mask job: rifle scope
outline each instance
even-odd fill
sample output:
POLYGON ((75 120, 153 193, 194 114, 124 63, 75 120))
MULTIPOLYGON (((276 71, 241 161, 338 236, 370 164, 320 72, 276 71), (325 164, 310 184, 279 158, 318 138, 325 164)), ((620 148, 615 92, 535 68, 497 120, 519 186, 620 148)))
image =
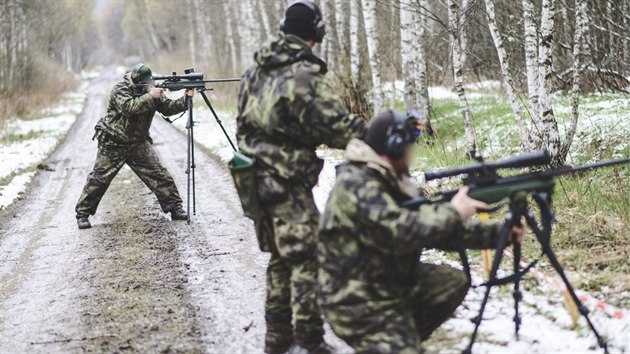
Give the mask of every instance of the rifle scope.
POLYGON ((477 173, 486 174, 498 169, 521 168, 549 164, 551 160, 551 158, 547 150, 539 150, 536 151, 504 158, 496 161, 486 163, 481 162, 464 167, 428 172, 424 174, 426 182, 427 181, 455 176, 462 174, 473 174, 477 173))

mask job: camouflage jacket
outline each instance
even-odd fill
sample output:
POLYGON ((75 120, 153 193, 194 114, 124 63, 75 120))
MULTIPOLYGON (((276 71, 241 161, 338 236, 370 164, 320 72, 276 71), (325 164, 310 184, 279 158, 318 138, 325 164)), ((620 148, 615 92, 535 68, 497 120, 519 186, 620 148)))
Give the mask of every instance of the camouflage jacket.
POLYGON ((349 115, 338 96, 325 77, 327 66, 322 60, 315 56, 306 43, 296 36, 280 34, 255 54, 256 64, 244 74, 239 95, 237 123, 237 137, 239 149, 244 153, 256 158, 259 175, 266 176, 311 187, 315 185, 323 163, 316 155, 316 147, 323 144, 336 148, 344 148, 350 139, 364 134, 366 127, 365 122, 357 116, 349 115))
POLYGON ((420 255, 423 249, 436 248, 447 250, 457 250, 456 232, 464 232, 464 242, 468 248, 493 248, 499 231, 498 225, 472 222, 463 223, 457 211, 450 204, 426 205, 414 211, 400 207, 400 202, 414 196, 416 188, 407 177, 395 175, 391 166, 385 162, 363 141, 354 138, 348 145, 346 152, 347 161, 337 166, 337 179, 320 222, 318 250, 319 274, 319 298, 326 317, 333 324, 336 332, 347 329, 348 333, 337 333, 343 336, 361 335, 381 325, 383 315, 409 313, 413 304, 406 303, 418 289, 417 276, 420 255))
POLYGON ((124 80, 115 85, 110 94, 105 117, 101 118, 95 127, 100 143, 111 145, 124 145, 147 141, 152 142, 149 131, 156 111, 168 116, 183 112, 186 108, 184 97, 176 100, 171 100, 162 95, 160 99, 154 99, 149 93, 137 94, 134 88, 129 74, 126 74, 124 80))

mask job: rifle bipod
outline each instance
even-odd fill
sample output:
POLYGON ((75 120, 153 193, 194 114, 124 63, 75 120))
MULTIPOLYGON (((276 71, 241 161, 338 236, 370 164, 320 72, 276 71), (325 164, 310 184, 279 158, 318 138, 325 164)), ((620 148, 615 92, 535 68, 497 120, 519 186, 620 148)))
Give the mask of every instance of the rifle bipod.
POLYGON ((533 198, 540 209, 540 226, 536 220, 532 212, 528 210, 527 199, 527 193, 521 192, 511 197, 510 204, 510 210, 506 213, 504 222, 497 245, 488 280, 481 285, 486 287, 479 314, 471 320, 475 325, 468 347, 462 353, 470 354, 483 318, 483 314, 488 301, 490 292, 492 287, 513 283, 514 287, 513 293, 515 314, 514 313, 515 334, 518 341, 521 319, 519 313, 519 303, 522 298, 520 287, 520 282, 523 276, 536 264, 537 260, 524 267, 520 266, 521 256, 521 244, 513 239, 514 267, 514 273, 503 278, 497 278, 497 272, 505 249, 508 245, 512 228, 521 225, 521 220, 525 219, 526 223, 532 231, 541 247, 541 257, 546 256, 555 271, 561 278, 570 296, 577 306, 579 312, 585 319, 597 339, 598 345, 608 353, 607 344, 595 328, 588 315, 588 309, 582 304, 566 276, 564 271, 550 245, 550 240, 552 225, 555 219, 551 205, 551 191, 539 191, 533 193, 533 198))
MULTIPOLYGON (((191 96, 186 96, 186 105, 189 113, 186 126, 187 134, 187 167, 185 172, 187 175, 187 223, 190 224, 191 214, 190 215, 191 197, 191 188, 192 190, 192 201, 193 215, 196 215, 195 175, 196 164, 195 166, 194 148, 195 144, 194 139, 194 127, 197 122, 193 120, 193 101, 191 96)), ((215 111, 210 101, 205 93, 206 88, 196 89, 201 95, 223 132, 233 150, 236 151, 236 148, 215 111)))

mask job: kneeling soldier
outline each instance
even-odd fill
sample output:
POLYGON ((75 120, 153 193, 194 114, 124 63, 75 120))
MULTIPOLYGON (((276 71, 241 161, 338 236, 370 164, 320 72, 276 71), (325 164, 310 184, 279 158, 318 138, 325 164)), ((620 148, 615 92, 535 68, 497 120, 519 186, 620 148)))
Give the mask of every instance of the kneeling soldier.
MULTIPOLYGON (((420 344, 453 313, 463 300, 469 287, 469 282, 464 272, 447 266, 420 263, 419 258, 423 248, 434 248, 456 250, 458 246, 456 233, 462 232, 466 248, 493 248, 499 233, 498 225, 466 221, 479 210, 487 209, 487 204, 468 198, 466 186, 448 203, 437 205, 423 205, 416 212, 401 207, 401 201, 417 196, 418 190, 409 180, 408 170, 413 145, 419 132, 417 121, 391 110, 377 116, 369 128, 365 140, 352 139, 346 150, 347 161, 338 166, 337 179, 320 223, 318 247, 319 279, 319 299, 324 316, 338 336, 342 338, 359 353, 416 353, 421 351, 420 344)), ((523 228, 513 229, 513 235, 522 238, 523 228)))
MULTIPOLYGON (((131 72, 125 75, 124 80, 115 85, 111 92, 105 117, 97 122, 95 136, 98 140, 98 151, 93 171, 88 176, 87 181, 76 207, 76 216, 79 229, 90 228, 89 215, 94 215, 101 199, 119 170, 126 164, 132 169, 157 197, 164 212, 170 212, 173 220, 187 220, 187 214, 182 208, 182 201, 172 177, 161 164, 155 152, 151 146, 152 140, 149 133, 149 129, 156 111, 166 115, 173 115, 186 110, 185 99, 170 100, 162 95, 163 89, 153 87, 153 79, 151 69, 142 63, 133 67, 131 72)), ((194 95, 194 90, 186 90, 186 95, 190 96, 194 95)))

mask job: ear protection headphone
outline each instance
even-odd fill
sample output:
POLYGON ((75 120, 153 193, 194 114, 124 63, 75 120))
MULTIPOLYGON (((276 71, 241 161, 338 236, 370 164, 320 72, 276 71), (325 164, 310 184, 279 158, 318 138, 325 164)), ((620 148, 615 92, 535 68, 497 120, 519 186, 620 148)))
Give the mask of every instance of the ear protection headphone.
POLYGON ((406 146, 413 142, 417 137, 412 129, 411 130, 407 118, 395 110, 389 110, 389 112, 394 118, 394 124, 388 127, 386 134, 385 145, 385 151, 386 155, 394 159, 397 159, 403 156, 405 151, 406 146))
POLYGON ((134 84, 138 84, 140 77, 139 72, 141 68, 145 66, 145 64, 140 64, 133 67, 131 74, 131 79, 134 84))
MULTIPOLYGON (((323 20, 321 12, 318 6, 313 2, 309 0, 296 0, 288 7, 290 8, 296 5, 303 5, 307 7, 315 14, 315 18, 313 21, 312 26, 315 30, 315 36, 314 41, 317 43, 321 43, 326 33, 326 26, 323 20)), ((285 27, 286 15, 280 22, 280 30, 284 31, 285 27)))

